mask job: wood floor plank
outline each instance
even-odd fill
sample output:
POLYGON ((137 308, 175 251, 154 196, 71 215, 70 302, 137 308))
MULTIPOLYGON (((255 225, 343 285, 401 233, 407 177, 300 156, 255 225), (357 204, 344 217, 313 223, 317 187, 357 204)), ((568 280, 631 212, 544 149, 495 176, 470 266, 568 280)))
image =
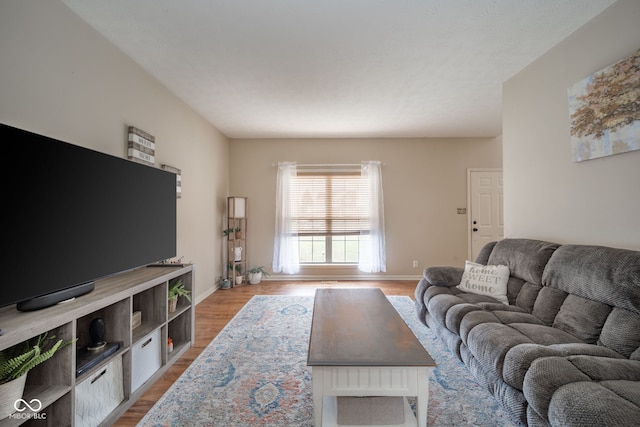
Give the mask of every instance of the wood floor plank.
POLYGON ((316 288, 358 288, 373 287, 380 288, 386 296, 406 296, 413 297, 417 281, 340 281, 336 282, 304 281, 264 281, 257 285, 247 285, 227 290, 218 290, 197 305, 195 313, 195 339, 194 346, 184 353, 176 363, 148 390, 136 402, 114 425, 118 427, 134 427, 213 339, 229 322, 242 307, 255 295, 287 295, 314 296, 316 288))

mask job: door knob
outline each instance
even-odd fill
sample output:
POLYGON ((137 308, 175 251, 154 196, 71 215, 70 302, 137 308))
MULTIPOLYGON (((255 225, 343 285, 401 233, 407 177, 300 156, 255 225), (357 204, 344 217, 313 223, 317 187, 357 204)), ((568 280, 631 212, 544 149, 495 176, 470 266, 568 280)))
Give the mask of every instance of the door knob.
POLYGON ((472 230, 475 232, 479 231, 478 230, 478 228, 473 228, 472 230))

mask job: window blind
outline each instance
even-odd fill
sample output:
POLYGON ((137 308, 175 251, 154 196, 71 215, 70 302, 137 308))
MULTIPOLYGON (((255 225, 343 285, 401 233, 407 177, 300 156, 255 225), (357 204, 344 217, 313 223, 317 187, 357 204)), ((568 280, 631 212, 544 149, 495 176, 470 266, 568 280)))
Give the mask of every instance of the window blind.
POLYGON ((292 231, 297 232, 299 236, 309 236, 357 235, 363 230, 369 230, 368 197, 367 187, 363 181, 360 172, 299 172, 295 178, 291 193, 293 209, 292 216, 292 231))

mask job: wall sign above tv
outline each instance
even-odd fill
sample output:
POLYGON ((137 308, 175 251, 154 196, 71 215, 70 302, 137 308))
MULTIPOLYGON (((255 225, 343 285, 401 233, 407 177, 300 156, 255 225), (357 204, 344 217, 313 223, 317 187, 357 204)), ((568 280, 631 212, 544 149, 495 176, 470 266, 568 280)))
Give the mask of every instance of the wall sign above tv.
POLYGON ((127 144, 128 149, 127 152, 128 159, 144 164, 152 166, 155 166, 155 137, 139 129, 129 125, 128 141, 127 144))

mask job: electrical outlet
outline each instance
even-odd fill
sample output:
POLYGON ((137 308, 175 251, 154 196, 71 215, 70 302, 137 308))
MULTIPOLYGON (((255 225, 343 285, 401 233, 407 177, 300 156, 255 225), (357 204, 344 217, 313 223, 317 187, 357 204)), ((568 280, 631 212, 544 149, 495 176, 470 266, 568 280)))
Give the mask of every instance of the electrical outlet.
POLYGON ((413 260, 412 263, 413 268, 418 268, 419 265, 418 260, 413 260))

